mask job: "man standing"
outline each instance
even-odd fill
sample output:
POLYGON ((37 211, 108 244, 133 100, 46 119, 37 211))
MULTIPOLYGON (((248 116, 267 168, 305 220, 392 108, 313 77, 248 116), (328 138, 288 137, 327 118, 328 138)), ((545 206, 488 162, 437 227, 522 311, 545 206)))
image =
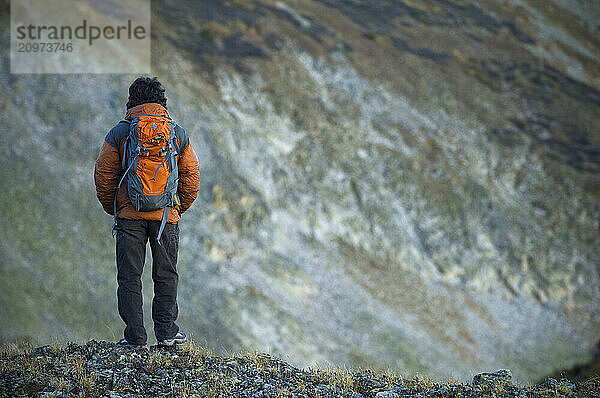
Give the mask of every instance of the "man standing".
MULTIPOLYGON (((152 253, 152 277, 154 285, 154 296, 152 304, 152 315, 155 336, 159 345, 169 346, 185 342, 187 338, 175 322, 178 316, 177 295, 178 274, 176 269, 179 238, 178 222, 182 214, 192 205, 199 191, 199 168, 197 156, 184 129, 170 119, 166 106, 165 90, 157 78, 139 77, 130 86, 125 119, 116 124, 107 134, 95 165, 94 177, 97 197, 107 213, 115 216, 118 311, 125 324, 124 337, 118 344, 146 348, 147 338, 143 320, 141 276, 145 260, 146 247, 149 240, 152 253), (127 185, 132 185, 130 178, 125 178, 127 173, 138 173, 141 179, 140 188, 147 189, 149 183, 143 179, 156 180, 159 171, 163 174, 178 173, 170 179, 176 184, 176 193, 171 193, 169 205, 164 209, 141 211, 138 196, 132 203, 127 185), (167 130, 145 144, 146 132, 142 130, 140 117, 153 117, 167 121, 167 130), (152 170, 141 170, 144 159, 140 157, 152 155, 152 149, 145 148, 164 139, 163 150, 155 151, 157 156, 167 153, 165 160, 152 170), (134 136, 141 145, 133 151, 131 147, 130 126, 137 131, 134 136), (173 137, 167 146, 164 136, 173 137), (127 166, 132 157, 136 161, 130 163, 132 167, 127 166), (171 153, 175 160, 168 161, 171 153)), ((159 124, 151 122, 147 131, 159 124)))

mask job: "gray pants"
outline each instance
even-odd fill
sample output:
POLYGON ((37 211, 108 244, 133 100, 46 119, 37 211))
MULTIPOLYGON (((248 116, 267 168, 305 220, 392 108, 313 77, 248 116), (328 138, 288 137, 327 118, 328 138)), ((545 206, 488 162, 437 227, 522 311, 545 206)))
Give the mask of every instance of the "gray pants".
POLYGON ((152 304, 152 315, 155 336, 157 340, 167 339, 175 336, 179 329, 175 321, 178 315, 177 294, 178 274, 176 268, 178 251, 179 233, 178 225, 167 223, 161 237, 159 245, 156 239, 160 225, 160 221, 139 220, 130 220, 118 218, 116 229, 116 254, 118 287, 117 292, 119 314, 125 323, 124 337, 131 344, 146 344, 147 336, 144 326, 141 276, 145 262, 146 248, 149 239, 152 256, 152 276, 154 287, 154 296, 152 304))

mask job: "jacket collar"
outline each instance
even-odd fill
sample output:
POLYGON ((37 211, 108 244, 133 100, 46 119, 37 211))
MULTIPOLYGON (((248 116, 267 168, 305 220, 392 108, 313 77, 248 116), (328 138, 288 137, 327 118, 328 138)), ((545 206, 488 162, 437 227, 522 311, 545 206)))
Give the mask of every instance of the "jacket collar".
POLYGON ((156 103, 145 103, 133 107, 127 110, 126 114, 125 119, 130 120, 141 114, 149 114, 169 117, 169 113, 168 113, 167 109, 160 104, 156 103))

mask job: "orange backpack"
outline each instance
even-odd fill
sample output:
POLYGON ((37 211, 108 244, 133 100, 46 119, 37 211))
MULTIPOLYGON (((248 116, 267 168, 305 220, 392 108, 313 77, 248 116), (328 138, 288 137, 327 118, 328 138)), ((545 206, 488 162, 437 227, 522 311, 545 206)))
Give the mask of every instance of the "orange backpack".
MULTIPOLYGON (((127 194, 136 210, 141 211, 151 211, 163 209, 163 215, 157 239, 160 244, 160 238, 169 214, 169 207, 180 204, 177 194, 178 182, 178 171, 177 162, 179 154, 179 143, 175 133, 176 124, 170 117, 147 114, 143 114, 135 117, 132 121, 122 120, 129 123, 129 134, 125 142, 122 166, 125 171, 117 187, 117 193, 125 178, 127 182, 127 194)), ((113 229, 116 225, 116 194, 115 197, 115 222, 113 229)))

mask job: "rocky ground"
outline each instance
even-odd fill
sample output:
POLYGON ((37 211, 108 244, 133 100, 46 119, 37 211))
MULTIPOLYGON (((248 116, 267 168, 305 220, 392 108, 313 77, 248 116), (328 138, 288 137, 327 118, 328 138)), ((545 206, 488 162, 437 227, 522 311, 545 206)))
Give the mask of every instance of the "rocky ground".
MULTIPOLYGON (((152 2, 152 72, 166 87, 170 114, 186 129, 200 160, 201 186, 199 198, 182 220, 179 259, 179 321, 191 336, 198 336, 222 356, 228 351, 271 352, 298 368, 335 366, 394 371, 411 377, 419 373, 440 381, 452 376, 464 381, 485 370, 511 369, 516 378, 529 384, 591 360, 600 335, 600 33, 600 2, 575 0, 227 0, 168 0, 152 2)), ((62 341, 115 340, 124 325, 116 312, 114 242, 111 238, 112 217, 104 213, 95 196, 92 172, 106 132, 124 116, 128 86, 138 75, 94 74, 10 74, 10 1, 0 0, 0 101, 3 144, 0 149, 0 344, 29 341, 36 347, 58 336, 62 341)), ((153 301, 149 263, 143 278, 144 304, 153 301)), ((103 1, 77 2, 87 12, 104 12, 103 1)), ((145 310, 147 326, 152 323, 149 305, 145 310)))
POLYGON ((240 354, 220 357, 192 343, 170 349, 154 347, 143 350, 120 347, 110 342, 92 340, 84 345, 73 343, 63 346, 57 344, 27 349, 11 347, 3 349, 0 359, 0 396, 33 396, 37 397, 78 396, 128 397, 133 396, 256 397, 379 397, 569 397, 600 397, 600 378, 596 377, 576 384, 566 379, 547 378, 542 384, 527 386, 513 383, 511 372, 507 370, 479 374, 473 377, 472 382, 463 384, 455 381, 437 382, 423 377, 403 378, 390 372, 377 373, 370 370, 326 369, 299 369, 269 354, 261 353, 240 354))

